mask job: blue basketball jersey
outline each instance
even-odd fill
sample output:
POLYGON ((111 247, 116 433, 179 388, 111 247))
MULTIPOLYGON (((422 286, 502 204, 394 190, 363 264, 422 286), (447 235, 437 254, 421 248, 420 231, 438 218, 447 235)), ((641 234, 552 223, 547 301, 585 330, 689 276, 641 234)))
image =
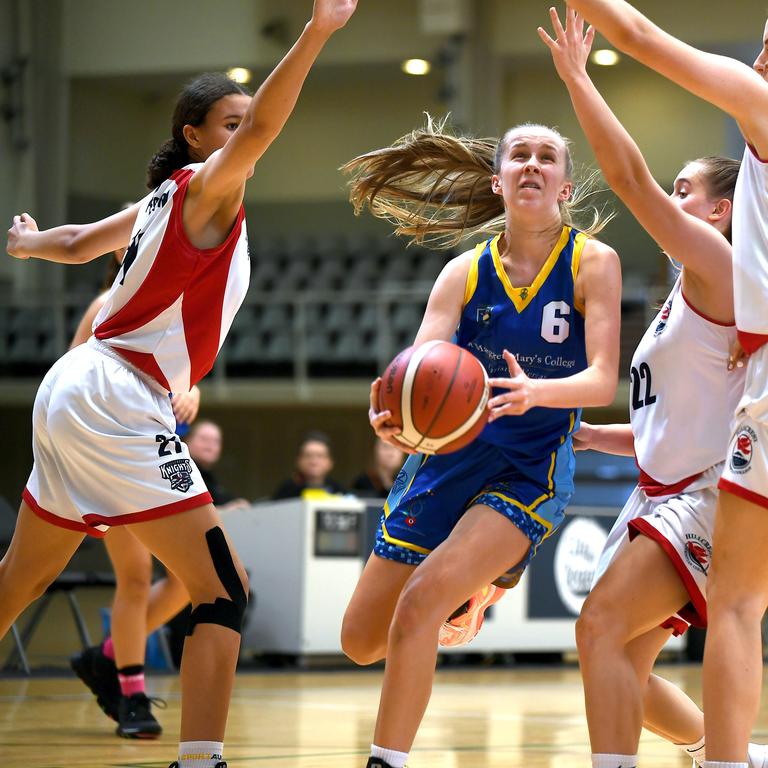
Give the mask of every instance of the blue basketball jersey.
MULTIPOLYGON (((468 276, 463 308, 455 343, 469 351, 481 361, 490 377, 509 377, 509 371, 502 354, 505 348, 515 355, 520 366, 530 378, 565 378, 587 368, 583 307, 577 306, 574 290, 581 255, 587 236, 565 225, 557 243, 531 285, 524 287, 513 287, 501 261, 498 246, 500 235, 477 246, 468 276)), ((580 410, 537 407, 520 416, 507 416, 487 425, 478 439, 515 451, 524 456, 539 457, 557 449, 567 435, 578 428, 580 410)), ((507 391, 496 389, 494 395, 507 391)))

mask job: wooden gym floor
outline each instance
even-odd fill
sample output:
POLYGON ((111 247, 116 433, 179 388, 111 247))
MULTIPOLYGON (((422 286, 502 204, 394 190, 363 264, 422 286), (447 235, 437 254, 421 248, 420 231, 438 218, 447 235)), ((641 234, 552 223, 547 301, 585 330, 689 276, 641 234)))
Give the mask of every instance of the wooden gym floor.
MULTIPOLYGON (((583 768, 589 765, 589 749, 578 670, 569 666, 529 669, 448 670, 439 672, 429 709, 409 761, 410 768, 583 768)), ((381 672, 238 673, 230 714, 225 754, 231 768, 362 768, 367 758, 377 708, 381 672)), ((166 731, 159 741, 124 741, 113 734, 114 724, 101 713, 90 694, 73 678, 0 679, 0 768, 165 768, 175 758, 180 709, 178 678, 172 676, 149 678, 150 693, 167 699, 168 709, 156 711, 166 731)), ((652 735, 642 737, 640 752, 643 768, 691 768, 677 750, 652 735)), ((657 670, 700 700, 699 666, 664 666, 657 670)), ((768 706, 763 705, 755 736, 768 738, 768 706)))

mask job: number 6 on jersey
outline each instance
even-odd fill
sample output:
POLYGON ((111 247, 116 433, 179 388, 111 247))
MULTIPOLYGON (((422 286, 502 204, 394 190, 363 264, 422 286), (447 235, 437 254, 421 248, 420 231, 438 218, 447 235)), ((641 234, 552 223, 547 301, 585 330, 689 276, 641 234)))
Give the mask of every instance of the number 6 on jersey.
POLYGON ((571 313, 571 307, 564 301, 552 301, 545 305, 542 311, 541 337, 549 343, 562 343, 567 339, 570 333, 570 324, 565 317, 571 313))

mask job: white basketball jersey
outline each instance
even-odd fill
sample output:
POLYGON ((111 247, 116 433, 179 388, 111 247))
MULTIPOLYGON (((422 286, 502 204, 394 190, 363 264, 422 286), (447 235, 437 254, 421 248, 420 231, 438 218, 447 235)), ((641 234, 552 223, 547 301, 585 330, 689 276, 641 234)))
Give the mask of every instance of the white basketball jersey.
POLYGON ((250 273, 246 227, 242 206, 227 240, 215 248, 200 250, 191 244, 183 231, 182 206, 190 179, 203 164, 194 164, 177 171, 143 200, 121 268, 93 325, 94 335, 132 364, 155 379, 170 392, 186 392, 210 370, 248 288, 250 273))
POLYGON ((633 356, 630 374, 630 411, 636 458, 641 471, 640 484, 649 495, 681 491, 700 473, 725 459, 730 434, 731 422, 744 387, 744 369, 727 370, 729 350, 736 338, 736 327, 719 323, 704 316, 686 301, 679 277, 666 302, 641 340, 633 356))
POLYGON ((745 151, 735 191, 733 214, 733 254, 735 315, 741 344, 748 353, 753 352, 768 340, 768 161, 761 161, 748 146, 745 151))

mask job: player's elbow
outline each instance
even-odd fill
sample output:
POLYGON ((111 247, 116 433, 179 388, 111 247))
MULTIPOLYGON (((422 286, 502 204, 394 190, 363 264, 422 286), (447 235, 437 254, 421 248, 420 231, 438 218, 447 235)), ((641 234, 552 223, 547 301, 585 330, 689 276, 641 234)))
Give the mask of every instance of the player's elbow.
POLYGON ((650 27, 646 19, 636 20, 628 20, 619 26, 611 37, 611 41, 618 49, 634 58, 639 58, 642 53, 647 50, 649 43, 649 37, 650 27))
POLYGON ((69 229, 65 236, 62 244, 68 263, 77 264, 87 263, 101 254, 92 254, 87 247, 85 227, 77 225, 72 225, 69 229))
POLYGON ((618 384, 616 375, 608 377, 606 377, 600 381, 599 385, 595 387, 594 391, 595 401, 591 405, 598 407, 607 406, 613 403, 615 398, 618 384))

